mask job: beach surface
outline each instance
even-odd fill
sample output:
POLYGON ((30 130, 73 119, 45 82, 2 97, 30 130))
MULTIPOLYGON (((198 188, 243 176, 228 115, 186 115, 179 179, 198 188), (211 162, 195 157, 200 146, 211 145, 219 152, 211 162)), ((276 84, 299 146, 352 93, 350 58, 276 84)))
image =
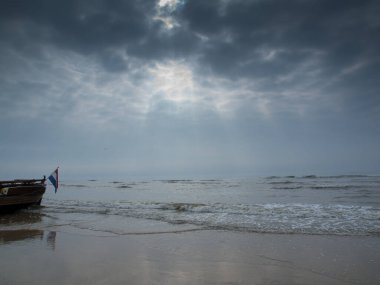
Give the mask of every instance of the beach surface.
MULTIPOLYGON (((173 226, 155 221, 143 221, 126 217, 122 222, 129 225, 122 234, 80 228, 69 225, 59 225, 45 228, 32 227, 26 223, 24 228, 0 231, 0 284, 7 284, 169 284, 375 284, 380 282, 380 243, 378 237, 360 236, 340 236, 285 234, 271 234, 227 231, 219 230, 205 230, 178 225, 173 226)), ((113 221, 111 217, 107 222, 117 226, 120 220, 113 221)))

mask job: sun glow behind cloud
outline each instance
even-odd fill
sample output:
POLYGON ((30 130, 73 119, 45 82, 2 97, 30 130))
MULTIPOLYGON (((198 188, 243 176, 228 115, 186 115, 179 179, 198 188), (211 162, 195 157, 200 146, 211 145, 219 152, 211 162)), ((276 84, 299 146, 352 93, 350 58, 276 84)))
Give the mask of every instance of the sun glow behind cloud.
POLYGON ((33 101, 26 101, 30 110, 26 115, 31 116, 49 112, 53 110, 61 114, 60 119, 68 124, 75 126, 94 124, 100 126, 115 126, 115 121, 127 126, 133 122, 144 120, 153 112, 157 111, 178 116, 187 116, 186 112, 215 114, 222 120, 236 117, 241 109, 247 110, 264 118, 271 118, 273 112, 284 110, 293 111, 298 108, 306 107, 291 100, 296 95, 290 91, 274 93, 260 91, 260 80, 234 79, 228 79, 211 74, 207 76, 201 76, 196 66, 184 60, 168 60, 158 61, 153 64, 142 64, 129 59, 129 65, 133 67, 133 72, 127 70, 117 73, 109 73, 103 69, 101 65, 92 59, 68 52, 45 50, 45 56, 49 59, 50 65, 49 69, 39 70, 33 66, 20 71, 19 80, 46 87, 46 93, 35 95, 33 101), (169 108, 162 108, 164 104, 169 108), (49 95, 49 100, 44 99, 49 95))
MULTIPOLYGON (((199 117, 212 115, 218 117, 221 121, 233 119, 243 113, 260 117, 266 119, 271 119, 276 112, 288 112, 303 115, 313 106, 312 101, 320 100, 319 96, 312 97, 307 91, 308 86, 303 86, 301 82, 292 89, 280 90, 276 92, 261 90, 262 81, 255 78, 228 79, 212 73, 205 75, 194 62, 185 59, 156 61, 148 64, 125 56, 121 58, 128 63, 128 67, 122 72, 109 72, 103 68, 102 63, 93 58, 62 50, 54 50, 47 47, 44 51, 44 55, 50 64, 43 69, 38 69, 38 62, 32 62, 28 65, 24 65, 17 72, 17 84, 27 84, 41 88, 42 92, 36 92, 33 97, 27 96, 22 100, 14 101, 14 107, 8 109, 21 110, 20 104, 28 106, 29 112, 12 112, 12 116, 29 117, 37 117, 43 114, 47 119, 59 114, 59 121, 71 127, 80 128, 91 126, 102 128, 118 128, 122 125, 124 130, 132 129, 134 124, 155 116, 155 112, 178 118, 199 117), (308 101, 302 100, 309 97, 308 101)), ((300 71, 294 70, 294 74, 287 75, 293 77, 304 70, 307 66, 300 71)), ((16 79, 4 77, 6 81, 13 81, 16 79)))
POLYGON ((172 101, 173 102, 179 104, 190 102, 196 102, 197 98, 194 93, 195 85, 192 72, 190 68, 184 64, 179 63, 177 62, 171 61, 167 63, 158 63, 154 68, 148 69, 153 78, 151 87, 154 93, 162 96, 164 100, 172 101))

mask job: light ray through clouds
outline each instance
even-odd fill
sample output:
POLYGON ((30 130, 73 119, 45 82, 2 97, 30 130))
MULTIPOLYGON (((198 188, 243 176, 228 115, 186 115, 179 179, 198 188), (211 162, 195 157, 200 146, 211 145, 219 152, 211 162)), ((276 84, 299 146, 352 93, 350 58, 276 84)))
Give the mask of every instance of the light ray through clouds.
POLYGON ((52 168, 59 164, 73 176, 76 171, 84 175, 186 175, 272 175, 318 172, 380 172, 380 136, 379 57, 380 43, 378 12, 380 7, 377 1, 329 1, 231 0, 209 1, 187 0, 127 1, 99 0, 91 4, 87 1, 49 1, 37 0, 33 3, 20 0, 17 6, 7 1, 0 3, 0 130, 3 135, 0 141, 1 172, 5 176, 14 175, 18 165, 25 165, 28 173, 39 172, 48 165, 52 168), (35 165, 29 162, 31 156, 36 161, 35 165), (53 155, 46 158, 46 150, 53 155))
POLYGON ((165 64, 159 63, 153 68, 149 70, 149 71, 152 76, 152 85, 149 89, 154 91, 155 96, 162 94, 164 100, 172 101, 178 104, 182 104, 188 102, 195 102, 196 100, 194 92, 195 83, 193 79, 192 71, 186 65, 176 62, 169 62, 165 64))

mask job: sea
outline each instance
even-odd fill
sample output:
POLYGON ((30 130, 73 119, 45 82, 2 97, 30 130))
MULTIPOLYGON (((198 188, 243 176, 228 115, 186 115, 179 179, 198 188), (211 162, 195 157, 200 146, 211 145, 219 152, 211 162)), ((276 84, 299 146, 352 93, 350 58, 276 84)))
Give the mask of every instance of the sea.
POLYGON ((131 228, 126 221, 140 221, 145 224, 147 233, 154 230, 148 226, 152 224, 166 225, 161 229, 186 230, 217 230, 254 233, 321 235, 380 236, 380 175, 353 175, 323 176, 310 175, 306 176, 279 176, 225 179, 185 179, 151 180, 136 179, 67 181, 61 181, 57 193, 49 185, 40 206, 25 210, 11 217, 0 217, 0 227, 9 230, 25 229, 25 224, 45 229, 69 226, 88 231, 121 234, 130 232, 131 228))

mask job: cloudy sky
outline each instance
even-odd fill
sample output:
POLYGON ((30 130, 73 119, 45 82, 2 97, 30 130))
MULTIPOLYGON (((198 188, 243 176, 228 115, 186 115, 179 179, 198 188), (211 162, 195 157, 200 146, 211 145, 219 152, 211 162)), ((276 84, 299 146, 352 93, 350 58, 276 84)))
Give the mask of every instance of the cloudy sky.
POLYGON ((360 0, 136 0, 3 0, 0 4, 0 178, 38 177, 51 172, 58 164, 65 178, 130 177, 164 177, 260 175, 282 175, 363 173, 380 174, 380 16, 380 1, 360 0))

